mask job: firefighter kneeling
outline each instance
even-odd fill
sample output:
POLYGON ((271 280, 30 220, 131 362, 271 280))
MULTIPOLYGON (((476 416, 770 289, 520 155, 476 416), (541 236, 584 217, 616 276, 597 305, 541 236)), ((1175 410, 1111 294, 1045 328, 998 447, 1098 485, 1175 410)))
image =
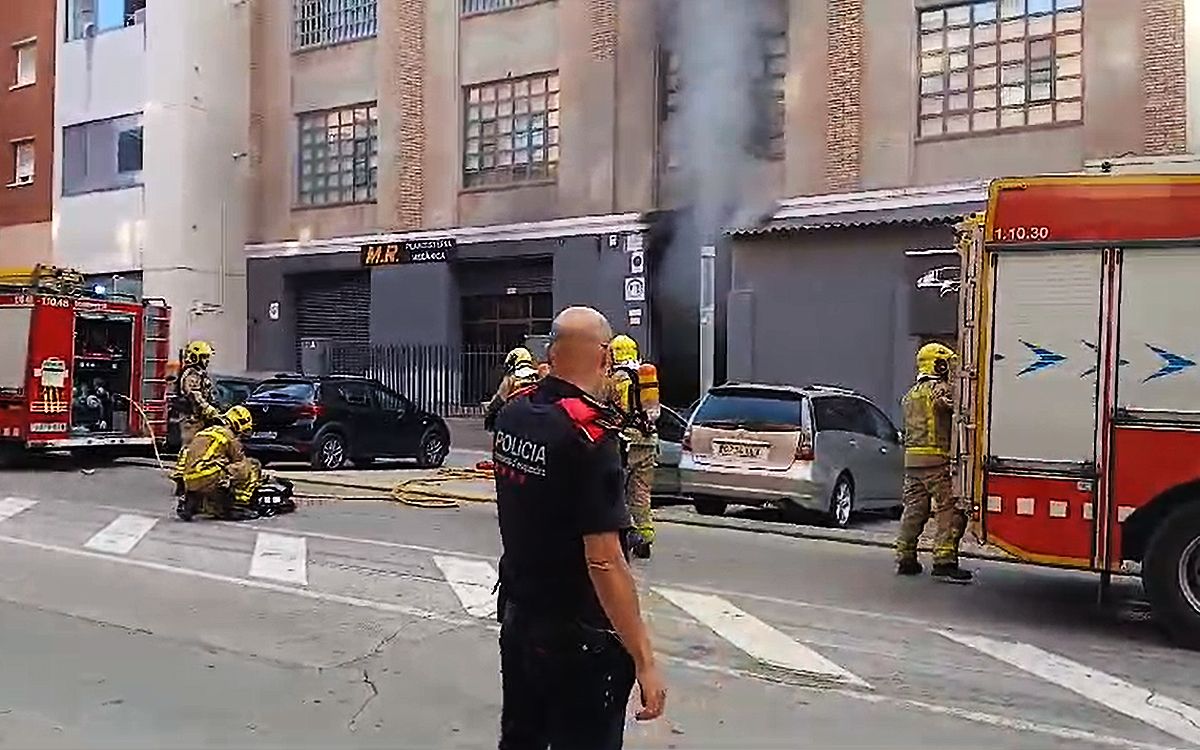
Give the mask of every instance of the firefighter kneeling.
POLYGON ((943 580, 959 583, 970 583, 974 575, 958 566, 959 547, 967 526, 967 515, 952 495, 950 455, 953 406, 953 394, 949 380, 951 368, 957 357, 954 351, 940 344, 932 343, 922 347, 917 354, 918 380, 903 399, 905 426, 905 475, 903 495, 903 513, 896 545, 897 571, 899 575, 919 575, 923 570, 917 558, 917 542, 932 512, 935 522, 935 531, 932 575, 943 580))
POLYGON ((250 412, 243 406, 235 406, 223 415, 221 424, 208 427, 200 431, 180 455, 173 476, 182 486, 183 495, 177 512, 183 520, 189 520, 198 510, 222 519, 258 515, 251 502, 262 481, 261 465, 257 460, 246 457, 239 439, 252 430, 253 422, 250 412))
POLYGON ((613 371, 610 377, 609 397, 622 411, 631 416, 639 403, 645 418, 645 424, 624 428, 622 438, 626 447, 626 498, 635 529, 631 545, 634 556, 648 560, 655 537, 651 500, 651 493, 658 452, 658 438, 654 428, 660 410, 656 369, 652 364, 640 362, 636 341, 626 335, 617 335, 610 343, 613 371), (637 383, 630 376, 630 371, 638 373, 637 383), (636 401, 631 391, 638 388, 636 401))

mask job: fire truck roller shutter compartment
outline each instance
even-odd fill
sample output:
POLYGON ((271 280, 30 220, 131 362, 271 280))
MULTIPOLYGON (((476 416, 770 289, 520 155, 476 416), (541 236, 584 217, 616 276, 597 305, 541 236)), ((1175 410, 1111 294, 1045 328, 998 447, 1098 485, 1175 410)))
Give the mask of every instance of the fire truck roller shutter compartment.
POLYGON ((1094 462, 1102 257, 1099 251, 1055 252, 1016 251, 998 254, 996 263, 989 457, 1004 462, 1036 461, 1040 463, 1064 464, 1062 468, 1094 462))
POLYGON ((134 335, 134 317, 130 314, 107 312, 86 312, 81 309, 86 303, 77 303, 75 326, 75 360, 73 374, 72 415, 72 435, 85 435, 99 433, 125 433, 130 429, 134 335))
POLYGON ((4 354, 0 359, 0 392, 18 392, 23 390, 25 382, 25 364, 28 356, 29 334, 33 310, 31 306, 0 307, 0 351, 4 354))

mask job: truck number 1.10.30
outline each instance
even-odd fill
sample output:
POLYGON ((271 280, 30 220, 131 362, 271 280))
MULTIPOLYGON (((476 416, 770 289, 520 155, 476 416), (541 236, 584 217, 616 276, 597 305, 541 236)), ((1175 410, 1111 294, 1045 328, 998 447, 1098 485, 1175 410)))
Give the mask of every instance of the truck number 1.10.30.
POLYGON ((994 230, 994 242, 1035 242, 1048 240, 1051 230, 1046 226, 1024 226, 1004 227, 996 226, 994 230))

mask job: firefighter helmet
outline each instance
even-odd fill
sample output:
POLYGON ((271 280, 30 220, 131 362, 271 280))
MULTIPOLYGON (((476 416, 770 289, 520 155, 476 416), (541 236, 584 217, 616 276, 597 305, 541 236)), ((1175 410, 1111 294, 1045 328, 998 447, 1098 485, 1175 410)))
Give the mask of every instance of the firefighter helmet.
POLYGON ((950 368, 958 359, 957 354, 951 349, 939 343, 929 343, 920 348, 917 354, 917 362, 918 376, 922 378, 927 377, 938 377, 946 375, 950 368))
POLYGON ((516 347, 509 352, 505 359, 505 370, 509 372, 514 372, 519 366, 524 365, 532 367, 536 364, 530 351, 524 347, 516 347))
POLYGON ((231 408, 223 415, 222 420, 235 434, 242 435, 249 433, 253 428, 253 419, 249 410, 244 405, 238 405, 231 408))
POLYGON ((638 358, 638 348, 636 342, 628 335, 621 334, 613 338, 610 344, 610 349, 614 364, 618 365, 637 362, 638 358))
POLYGON ((186 347, 184 353, 184 362, 185 366, 194 366, 207 367, 210 359, 215 354, 215 350, 211 344, 207 342, 197 340, 189 343, 186 347))

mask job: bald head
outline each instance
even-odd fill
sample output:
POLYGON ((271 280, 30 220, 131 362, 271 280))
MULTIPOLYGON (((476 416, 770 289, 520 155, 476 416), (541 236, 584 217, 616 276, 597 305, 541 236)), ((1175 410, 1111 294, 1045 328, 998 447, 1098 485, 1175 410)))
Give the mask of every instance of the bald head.
POLYGON ((553 321, 551 332, 550 361, 553 374, 591 393, 598 393, 604 378, 607 366, 607 346, 612 336, 611 326, 603 314, 590 307, 577 306, 564 309, 553 321))

